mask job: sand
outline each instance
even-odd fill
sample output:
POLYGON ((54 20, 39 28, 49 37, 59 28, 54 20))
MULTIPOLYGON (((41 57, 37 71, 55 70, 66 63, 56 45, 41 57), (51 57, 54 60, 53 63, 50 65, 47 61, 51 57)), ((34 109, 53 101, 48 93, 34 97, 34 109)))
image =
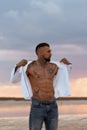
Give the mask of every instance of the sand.
MULTIPOLYGON (((71 116, 66 115, 64 116, 60 116, 59 119, 59 129, 57 130, 87 130, 87 116, 81 115, 82 116, 77 116, 75 115, 71 116)), ((20 117, 18 118, 0 119, 0 130, 28 130, 28 117, 20 117)), ((42 130, 45 130, 44 125, 42 130)))
MULTIPOLYGON (((64 101, 59 101, 60 110, 59 113, 59 129, 57 130, 87 130, 87 100, 71 100, 67 101, 63 100, 64 101), (73 111, 74 109, 74 113, 73 111), (65 112, 66 110, 66 114, 65 112), (71 116, 70 114, 71 112, 71 116)), ((0 109, 1 111, 0 116, 1 116, 3 117, 0 117, 0 130, 29 130, 28 127, 28 114, 29 102, 21 101, 8 100, 4 101, 1 100, 0 103, 0 109), (11 111, 13 116, 13 117, 9 117, 8 118, 8 114, 7 116, 6 113, 11 114, 11 111), (24 113, 23 117, 21 117, 21 116, 17 114, 20 113, 18 114, 23 113, 24 113), (5 114, 4 118, 3 116, 2 115, 2 111, 4 115, 5 114), (18 117, 14 117, 14 116, 14 115, 18 115, 18 117), (16 113, 15 109, 17 109, 17 111, 18 113, 16 113), (5 117, 6 115, 7 117, 5 117)), ((45 129, 44 125, 42 130, 46 130, 45 129)))

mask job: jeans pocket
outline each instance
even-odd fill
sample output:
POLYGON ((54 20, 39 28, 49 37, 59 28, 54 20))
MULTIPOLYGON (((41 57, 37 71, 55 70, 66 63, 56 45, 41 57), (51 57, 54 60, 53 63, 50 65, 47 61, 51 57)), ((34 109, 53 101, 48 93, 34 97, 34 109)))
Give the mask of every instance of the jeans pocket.
POLYGON ((38 108, 40 105, 40 103, 36 101, 33 101, 32 103, 32 107, 38 108))
POLYGON ((55 101, 52 105, 52 108, 57 108, 58 107, 56 102, 55 101))

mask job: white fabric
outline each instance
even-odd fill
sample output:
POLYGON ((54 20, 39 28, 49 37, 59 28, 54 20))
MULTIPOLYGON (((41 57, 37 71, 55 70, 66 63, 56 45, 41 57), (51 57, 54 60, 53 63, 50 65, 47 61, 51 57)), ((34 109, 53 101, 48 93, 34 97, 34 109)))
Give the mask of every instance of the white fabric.
MULTIPOLYGON (((53 81, 54 89, 54 94, 55 98, 66 96, 69 96, 70 94, 69 78, 69 72, 71 68, 71 65, 66 65, 62 63, 58 62, 51 61, 53 62, 51 63, 55 63, 59 68, 58 72, 54 78, 54 83, 53 81)), ((11 73, 11 77, 10 80, 13 84, 14 83, 21 81, 22 91, 23 89, 23 94, 25 99, 31 99, 32 95, 32 88, 30 82, 27 77, 26 72, 26 70, 29 63, 30 65, 31 61, 29 61, 27 65, 23 67, 20 67, 16 72, 17 73, 13 73, 15 72, 15 67, 13 69, 11 73)))
POLYGON ((55 94, 54 92, 56 98, 60 97, 67 96, 71 95, 70 92, 69 77, 70 68, 69 70, 67 69, 71 66, 68 65, 68 66, 62 63, 58 62, 52 62, 58 65, 56 66, 60 67, 59 68, 58 72, 54 79, 54 90, 55 94))

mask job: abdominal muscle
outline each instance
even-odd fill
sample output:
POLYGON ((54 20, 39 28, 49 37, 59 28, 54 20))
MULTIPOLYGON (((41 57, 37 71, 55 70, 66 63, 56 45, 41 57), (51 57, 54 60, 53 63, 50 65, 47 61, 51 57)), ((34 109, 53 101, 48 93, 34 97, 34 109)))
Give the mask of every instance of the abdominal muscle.
POLYGON ((37 79, 38 78, 34 79, 30 78, 30 80, 33 92, 33 97, 37 98, 44 101, 48 101, 53 99, 54 98, 54 94, 53 83, 52 79, 43 78, 37 79))

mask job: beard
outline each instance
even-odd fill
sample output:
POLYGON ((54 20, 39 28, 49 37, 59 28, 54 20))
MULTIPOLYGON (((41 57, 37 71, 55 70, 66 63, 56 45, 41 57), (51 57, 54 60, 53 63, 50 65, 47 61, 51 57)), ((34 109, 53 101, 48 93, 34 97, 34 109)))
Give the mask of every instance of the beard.
POLYGON ((47 62, 50 62, 50 58, 45 58, 46 63, 47 62))

